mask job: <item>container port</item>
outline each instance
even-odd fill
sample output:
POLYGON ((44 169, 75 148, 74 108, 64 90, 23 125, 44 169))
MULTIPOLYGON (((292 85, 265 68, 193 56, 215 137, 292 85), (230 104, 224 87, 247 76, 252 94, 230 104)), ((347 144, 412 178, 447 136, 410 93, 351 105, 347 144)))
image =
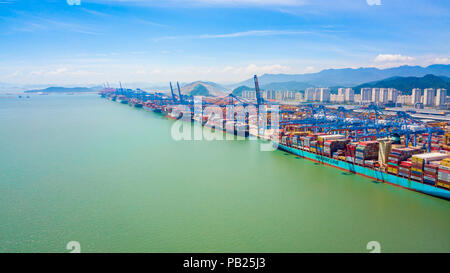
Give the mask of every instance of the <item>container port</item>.
POLYGON ((237 135, 254 136, 272 141, 276 148, 298 156, 382 182, 445 199, 450 200, 450 133, 447 122, 439 121, 424 121, 403 111, 384 112, 375 105, 362 106, 354 109, 313 104, 288 105, 276 104, 265 101, 260 95, 257 75, 254 79, 257 98, 256 104, 231 94, 224 97, 203 97, 201 105, 196 105, 192 96, 182 95, 178 84, 178 95, 176 95, 170 82, 171 96, 158 92, 150 93, 140 90, 122 89, 110 89, 100 92, 101 97, 134 107, 164 115, 173 120, 181 119, 197 123, 215 130, 237 135), (255 106, 256 112, 247 111, 228 113, 227 106, 255 106), (259 115, 262 106, 270 110, 278 109, 266 115, 259 115), (221 110, 221 115, 207 111, 209 105, 221 110), (269 126, 275 113, 278 127, 269 126))

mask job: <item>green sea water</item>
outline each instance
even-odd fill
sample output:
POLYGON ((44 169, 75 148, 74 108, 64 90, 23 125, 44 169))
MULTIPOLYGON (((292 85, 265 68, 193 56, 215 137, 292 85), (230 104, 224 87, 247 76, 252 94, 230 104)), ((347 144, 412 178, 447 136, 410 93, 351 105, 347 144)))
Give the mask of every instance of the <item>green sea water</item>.
POLYGON ((79 241, 82 252, 367 252, 366 246, 369 241, 379 241, 382 252, 450 252, 450 202, 385 184, 293 156, 281 151, 263 152, 259 150, 260 141, 174 141, 171 136, 173 121, 156 114, 99 98, 95 95, 48 95, 20 99, 14 96, 0 98, 0 252, 68 252, 65 245, 70 241, 79 241))

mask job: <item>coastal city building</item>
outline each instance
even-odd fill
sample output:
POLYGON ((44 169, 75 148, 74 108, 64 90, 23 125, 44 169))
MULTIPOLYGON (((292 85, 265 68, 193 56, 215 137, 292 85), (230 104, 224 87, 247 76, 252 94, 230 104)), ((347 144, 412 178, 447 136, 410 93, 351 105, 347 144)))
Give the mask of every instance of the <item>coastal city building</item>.
POLYGON ((372 102, 377 104, 378 103, 380 102, 380 89, 378 88, 373 88, 372 91, 372 100, 371 100, 372 102))
POLYGON ((418 88, 414 88, 412 91, 412 99, 411 104, 420 103, 421 101, 422 94, 422 90, 418 88))
POLYGON ((315 88, 306 88, 305 93, 305 101, 314 101, 315 95, 315 88))
POLYGON ((330 89, 328 88, 320 88, 320 96, 319 101, 322 102, 329 102, 330 100, 330 89))
POLYGON ((436 100, 436 106, 439 107, 445 106, 447 102, 447 90, 445 89, 437 89, 436 100))
POLYGON ((372 89, 370 88, 361 88, 361 97, 359 101, 361 101, 363 103, 369 103, 372 99, 372 89))
POLYGON ((354 102, 354 90, 351 88, 346 88, 345 93, 345 101, 348 102, 354 102))
POLYGON ((315 88, 314 95, 314 101, 320 101, 320 97, 321 89, 319 88, 315 88))
POLYGON ((412 96, 406 95, 398 95, 396 99, 396 103, 397 103, 404 105, 411 105, 412 103, 412 96))
POLYGON ((337 100, 343 102, 353 102, 354 100, 354 90, 351 88, 339 88, 338 91, 338 95, 337 100))
POLYGON ((434 105, 435 99, 435 90, 432 88, 428 88, 424 90, 423 101, 424 106, 430 106, 434 105))
POLYGON ((394 88, 389 88, 388 91, 388 101, 396 103, 400 92, 394 88))
POLYGON ((379 102, 382 103, 387 103, 388 101, 388 88, 380 88, 379 95, 379 102))
POLYGON ((242 97, 247 99, 256 100, 256 92, 254 91, 243 91, 242 93, 242 97))
POLYGON ((344 95, 336 94, 330 94, 330 102, 341 103, 345 102, 345 98, 344 95))
MULTIPOLYGON (((330 88, 319 88, 311 87, 305 89, 304 92, 288 90, 281 91, 269 90, 260 91, 262 98, 267 100, 279 102, 288 102, 292 103, 296 101, 299 102, 330 102, 340 104, 340 103, 351 104, 355 103, 362 104, 368 104, 373 103, 382 107, 394 104, 415 106, 417 104, 419 108, 428 107, 433 107, 441 109, 447 108, 447 89, 438 89, 428 88, 423 90, 418 88, 413 88, 410 95, 404 95, 401 91, 394 88, 361 88, 360 94, 356 94, 352 88, 337 88, 337 94, 331 94, 330 88)), ((251 100, 256 100, 256 91, 247 90, 242 92, 242 97, 251 100)))

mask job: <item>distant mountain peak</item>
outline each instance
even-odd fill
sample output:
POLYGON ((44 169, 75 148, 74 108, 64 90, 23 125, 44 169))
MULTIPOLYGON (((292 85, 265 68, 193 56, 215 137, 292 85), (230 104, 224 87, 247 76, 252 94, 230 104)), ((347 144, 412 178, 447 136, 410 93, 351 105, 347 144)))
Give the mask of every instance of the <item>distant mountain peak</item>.
MULTIPOLYGON (((438 76, 443 76, 450 77, 450 65, 440 64, 436 64, 425 67, 404 65, 397 67, 381 69, 374 67, 346 68, 335 68, 325 69, 316 73, 290 74, 262 74, 258 79, 261 86, 262 86, 274 83, 291 82, 297 82, 312 86, 323 87, 339 86, 346 87, 351 87, 369 82, 377 81, 396 76, 403 77, 422 77, 428 74, 432 74, 438 76)), ((244 85, 249 86, 253 86, 253 78, 248 79, 235 85, 236 86, 244 85)))
MULTIPOLYGON (((201 86, 205 88, 208 92, 208 95, 218 96, 222 96, 228 94, 229 90, 226 88, 218 84, 213 82, 203 81, 194 81, 194 82, 183 84, 181 88, 182 93, 187 94, 189 94, 197 88, 197 86, 201 86)), ((198 88, 197 91, 195 92, 198 92, 198 88)), ((201 92, 204 93, 204 91, 201 92)))

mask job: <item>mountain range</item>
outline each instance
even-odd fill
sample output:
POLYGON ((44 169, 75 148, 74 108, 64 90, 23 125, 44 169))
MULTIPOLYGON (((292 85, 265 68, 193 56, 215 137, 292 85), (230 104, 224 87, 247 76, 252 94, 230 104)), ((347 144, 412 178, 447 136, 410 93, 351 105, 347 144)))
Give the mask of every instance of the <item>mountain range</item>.
POLYGON ((204 93, 205 91, 202 87, 198 87, 198 86, 202 86, 207 89, 208 95, 217 96, 222 96, 227 94, 230 93, 230 90, 218 84, 213 82, 199 81, 195 81, 195 82, 184 84, 180 87, 182 94, 192 94, 190 93, 194 91, 197 92, 195 93, 200 92, 204 93))
MULTIPOLYGON (((392 87, 403 91, 407 91, 413 88, 447 88, 447 83, 450 76, 450 65, 440 64, 436 64, 425 67, 417 66, 402 66, 384 69, 380 69, 372 67, 360 68, 327 69, 316 73, 294 74, 264 74, 258 77, 260 88, 268 90, 303 90, 309 87, 330 87, 333 91, 339 87, 353 87, 357 93, 361 87, 392 87)), ((184 94, 205 94, 213 96, 223 96, 229 94, 238 87, 237 93, 242 92, 244 86, 253 89, 254 85, 253 77, 245 81, 238 83, 224 86, 210 81, 197 81, 189 83, 181 83, 181 92, 184 94)), ((102 87, 50 87, 45 89, 39 89, 29 90, 25 92, 89 92, 96 91, 102 87)), ((167 93, 170 93, 169 89, 165 89, 167 93)), ((174 90, 176 94, 178 90, 174 90)))
POLYGON ((429 74, 422 77, 393 77, 385 79, 380 81, 376 81, 362 84, 352 88, 359 94, 361 88, 367 87, 372 88, 376 87, 379 88, 394 88, 403 92, 403 94, 411 94, 412 89, 415 88, 425 89, 426 88, 444 88, 450 91, 450 78, 442 76, 437 76, 429 74))
MULTIPOLYGON (((307 86, 328 87, 332 86, 353 87, 364 83, 382 80, 387 78, 396 77, 422 77, 428 74, 432 74, 438 76, 450 77, 450 65, 438 64, 425 67, 417 66, 403 66, 384 69, 372 68, 374 67, 352 69, 354 68, 332 69, 327 69, 316 73, 296 74, 265 74, 258 77, 259 83, 261 88, 265 88, 269 86, 274 89, 280 87, 280 83, 292 82, 290 85, 292 89, 305 89, 301 87, 307 86)), ((235 87, 245 85, 250 87, 254 87, 253 77, 235 85, 235 87)))
POLYGON ((88 92, 96 92, 102 89, 102 88, 103 87, 100 86, 96 87, 90 87, 92 88, 84 87, 50 87, 42 89, 38 89, 23 91, 26 93, 36 93, 40 92, 47 93, 69 93, 88 92))

